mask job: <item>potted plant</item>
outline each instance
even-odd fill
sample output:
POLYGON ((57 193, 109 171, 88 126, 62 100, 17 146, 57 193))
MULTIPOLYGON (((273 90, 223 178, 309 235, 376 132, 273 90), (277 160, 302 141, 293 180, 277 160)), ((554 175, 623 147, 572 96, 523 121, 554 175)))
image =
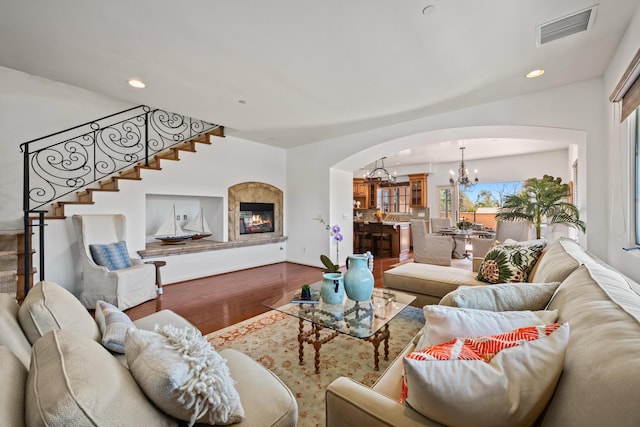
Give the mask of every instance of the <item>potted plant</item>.
POLYGON ((306 300, 310 300, 311 298, 311 290, 309 285, 307 284, 303 284, 301 287, 301 299, 306 300))
POLYGON ((576 206, 566 200, 570 195, 570 189, 568 184, 563 184, 560 177, 556 178, 545 174, 542 179, 532 178, 525 181, 523 191, 519 194, 507 196, 505 202, 496 215, 497 221, 528 221, 535 225, 537 239, 541 238, 541 226, 544 220, 547 224, 564 224, 585 232, 586 224, 579 219, 579 211, 576 206))
POLYGON ((322 263, 325 267, 325 270, 323 270, 323 273, 339 273, 340 269, 339 265, 334 264, 328 256, 324 255, 320 255, 320 259, 322 263))

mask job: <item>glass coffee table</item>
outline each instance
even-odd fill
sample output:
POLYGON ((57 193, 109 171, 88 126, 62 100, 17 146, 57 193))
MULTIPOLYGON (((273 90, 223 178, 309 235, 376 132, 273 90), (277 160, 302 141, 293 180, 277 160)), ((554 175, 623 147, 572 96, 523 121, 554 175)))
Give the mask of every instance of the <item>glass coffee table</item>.
MULTIPOLYGON (((304 364, 304 343, 311 344, 315 352, 315 373, 319 373, 320 355, 321 346, 341 334, 364 340, 372 343, 374 347, 374 369, 379 371, 379 345, 384 342, 384 360, 388 360, 389 346, 388 341, 390 337, 389 323, 396 315, 410 304, 416 297, 406 293, 375 288, 371 300, 356 302, 345 297, 342 304, 326 304, 320 300, 316 303, 291 303, 296 291, 264 302, 265 306, 299 319, 298 337, 299 345, 299 361, 300 365, 304 364)), ((311 285, 312 295, 318 298, 321 281, 311 285)))

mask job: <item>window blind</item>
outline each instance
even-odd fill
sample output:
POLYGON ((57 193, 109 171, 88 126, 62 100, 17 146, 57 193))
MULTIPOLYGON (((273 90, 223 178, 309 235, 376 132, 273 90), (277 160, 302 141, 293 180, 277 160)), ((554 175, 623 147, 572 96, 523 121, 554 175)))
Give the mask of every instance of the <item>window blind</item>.
POLYGON ((640 106, 640 49, 639 49, 612 93, 609 99, 612 102, 622 102, 622 108, 620 121, 622 122, 640 106))

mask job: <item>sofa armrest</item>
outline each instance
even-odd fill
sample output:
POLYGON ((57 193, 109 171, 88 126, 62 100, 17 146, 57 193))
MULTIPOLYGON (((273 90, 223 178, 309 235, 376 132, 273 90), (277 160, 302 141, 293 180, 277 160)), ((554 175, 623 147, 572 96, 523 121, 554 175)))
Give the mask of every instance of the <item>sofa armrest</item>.
POLYGON ((378 392, 347 377, 341 377, 331 382, 326 391, 326 427, 347 427, 352 426, 356 427, 365 426, 369 427, 388 426, 397 426, 410 427, 415 426, 442 427, 442 425, 423 416, 409 407, 394 400, 378 392))
POLYGON ((162 326, 168 324, 172 324, 178 328, 183 328, 188 326, 197 329, 196 327, 183 317, 172 311, 167 309, 164 309, 136 320, 133 323, 140 329, 153 331, 156 325, 162 326))

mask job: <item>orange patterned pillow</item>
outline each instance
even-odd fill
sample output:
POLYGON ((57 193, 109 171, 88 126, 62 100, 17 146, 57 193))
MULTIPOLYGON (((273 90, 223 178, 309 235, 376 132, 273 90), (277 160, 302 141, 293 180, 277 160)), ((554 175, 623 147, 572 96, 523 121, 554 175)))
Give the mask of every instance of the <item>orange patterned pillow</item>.
POLYGON ((519 328, 509 332, 478 338, 456 338, 446 343, 433 346, 411 353, 404 358, 403 400, 418 412, 435 421, 450 426, 462 426, 469 425, 494 427, 520 425, 532 425, 542 412, 553 393, 562 370, 569 337, 568 323, 554 324, 519 328))

